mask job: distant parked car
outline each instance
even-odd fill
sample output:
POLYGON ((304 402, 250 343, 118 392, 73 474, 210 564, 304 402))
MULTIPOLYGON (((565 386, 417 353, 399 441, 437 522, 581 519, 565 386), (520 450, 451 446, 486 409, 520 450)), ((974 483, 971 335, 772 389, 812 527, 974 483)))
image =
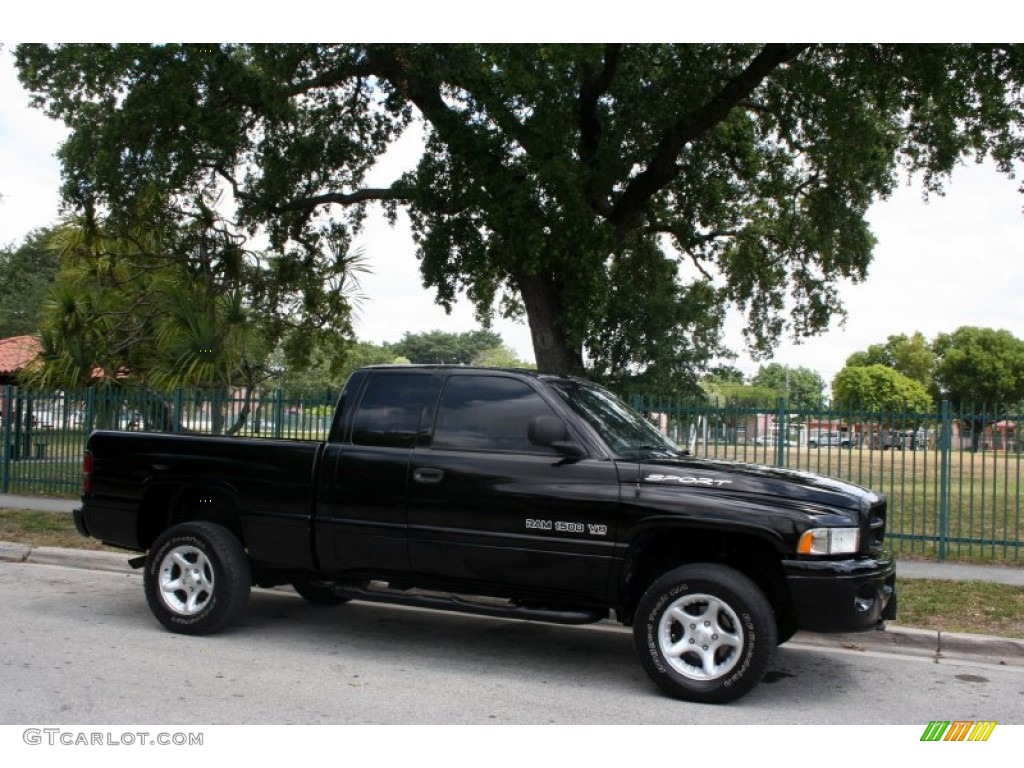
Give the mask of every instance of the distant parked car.
MULTIPOLYGON (((758 445, 768 445, 773 446, 778 444, 778 438, 767 436, 759 436, 753 441, 758 445)), ((794 441, 787 439, 783 439, 783 445, 790 446, 797 445, 794 441)))
POLYGON ((853 441, 848 434, 837 432, 820 431, 810 435, 808 439, 808 447, 813 448, 830 447, 853 448, 853 441))
POLYGON ((888 449, 901 451, 906 450, 917 450, 925 447, 925 440, 923 434, 914 430, 888 430, 873 436, 872 441, 872 446, 884 450, 888 449))

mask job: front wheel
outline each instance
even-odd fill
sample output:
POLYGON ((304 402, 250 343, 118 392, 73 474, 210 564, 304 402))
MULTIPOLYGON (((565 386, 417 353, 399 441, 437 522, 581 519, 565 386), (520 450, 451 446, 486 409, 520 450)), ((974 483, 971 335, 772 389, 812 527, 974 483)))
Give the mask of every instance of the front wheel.
POLYGON ((755 583, 734 568, 716 564, 693 564, 676 568, 657 579, 644 594, 638 606, 634 628, 635 647, 646 672, 660 688, 675 698, 704 703, 725 703, 739 698, 751 690, 763 677, 772 659, 777 642, 776 624, 770 604, 755 583))
POLYGON ((215 633, 235 619, 247 604, 251 588, 251 571, 247 556, 238 539, 223 526, 206 522, 189 522, 170 527, 155 541, 147 557, 144 576, 144 586, 148 604, 154 615, 167 629, 179 634, 202 635, 215 633))

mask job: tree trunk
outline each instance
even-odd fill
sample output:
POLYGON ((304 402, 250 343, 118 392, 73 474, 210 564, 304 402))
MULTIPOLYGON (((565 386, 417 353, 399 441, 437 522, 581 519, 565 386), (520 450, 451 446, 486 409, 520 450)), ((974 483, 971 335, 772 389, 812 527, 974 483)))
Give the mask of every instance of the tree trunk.
POLYGON ((232 436, 238 433, 247 423, 251 407, 254 385, 250 382, 245 385, 243 404, 241 409, 235 418, 234 424, 227 430, 226 434, 232 436))
POLYGON ((556 286, 553 279, 540 275, 518 274, 516 279, 526 311, 532 337, 535 357, 538 368, 541 372, 561 375, 582 374, 584 370, 581 350, 571 343, 564 328, 559 319, 563 314, 556 286))
POLYGON ((988 421, 984 419, 975 418, 971 420, 971 453, 977 453, 981 447, 981 443, 988 421))

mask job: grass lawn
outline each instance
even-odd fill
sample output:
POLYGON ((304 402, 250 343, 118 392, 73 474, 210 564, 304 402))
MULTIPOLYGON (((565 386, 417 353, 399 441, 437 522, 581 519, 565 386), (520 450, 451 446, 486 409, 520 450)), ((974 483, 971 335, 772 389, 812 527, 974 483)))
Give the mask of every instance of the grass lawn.
POLYGON ((979 582, 964 582, 898 578, 899 618, 892 625, 924 628, 948 632, 991 635, 1024 639, 1024 588, 1008 585, 979 582))
POLYGON ((75 528, 72 517, 69 513, 0 509, 0 541, 4 541, 41 546, 121 552, 125 551, 105 546, 99 541, 82 537, 75 528))

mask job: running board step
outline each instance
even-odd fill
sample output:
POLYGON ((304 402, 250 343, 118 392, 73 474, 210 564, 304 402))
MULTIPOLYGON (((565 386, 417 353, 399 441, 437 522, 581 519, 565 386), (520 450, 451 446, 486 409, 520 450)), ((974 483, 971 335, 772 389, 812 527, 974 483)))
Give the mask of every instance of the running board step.
POLYGON ((374 586, 363 587, 346 585, 334 587, 334 594, 350 599, 496 617, 574 625, 594 623, 609 617, 606 609, 556 609, 513 605, 505 601, 482 598, 472 599, 460 596, 437 593, 409 592, 374 586))

